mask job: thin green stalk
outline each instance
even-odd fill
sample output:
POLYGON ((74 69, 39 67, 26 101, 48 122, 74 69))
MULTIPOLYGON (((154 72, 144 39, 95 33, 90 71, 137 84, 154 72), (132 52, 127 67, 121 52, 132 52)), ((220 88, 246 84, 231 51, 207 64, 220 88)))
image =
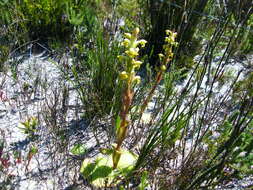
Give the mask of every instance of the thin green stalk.
POLYGON ((145 40, 137 40, 137 39, 139 32, 139 28, 135 28, 132 33, 133 34, 127 33, 125 33, 125 37, 126 37, 122 43, 122 44, 127 50, 125 51, 125 55, 117 57, 125 64, 125 71, 121 72, 120 74, 120 78, 123 82, 124 80, 125 86, 122 95, 122 105, 120 115, 120 124, 118 128, 116 130, 116 141, 117 143, 115 147, 114 146, 114 151, 112 156, 113 162, 113 168, 116 169, 121 156, 121 147, 124 140, 126 138, 127 132, 128 127, 130 122, 129 115, 130 109, 132 102, 134 93, 133 89, 133 85, 140 82, 140 77, 135 75, 135 70, 139 68, 142 62, 135 59, 138 56, 139 48, 138 46, 140 45, 143 47, 145 46, 146 42, 145 40))

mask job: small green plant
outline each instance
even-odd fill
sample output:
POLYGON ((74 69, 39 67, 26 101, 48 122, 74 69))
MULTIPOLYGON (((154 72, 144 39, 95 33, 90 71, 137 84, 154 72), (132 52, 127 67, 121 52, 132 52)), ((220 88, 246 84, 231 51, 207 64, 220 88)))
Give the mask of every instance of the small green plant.
POLYGON ((25 133, 23 134, 27 134, 30 137, 34 137, 36 130, 36 129, 38 125, 38 119, 35 117, 31 117, 29 118, 25 121, 24 122, 20 122, 18 127, 25 133))
POLYGON ((140 190, 145 190, 145 188, 147 188, 149 184, 148 181, 148 172, 145 171, 145 173, 144 171, 141 177, 141 181, 140 184, 139 184, 137 189, 140 190))

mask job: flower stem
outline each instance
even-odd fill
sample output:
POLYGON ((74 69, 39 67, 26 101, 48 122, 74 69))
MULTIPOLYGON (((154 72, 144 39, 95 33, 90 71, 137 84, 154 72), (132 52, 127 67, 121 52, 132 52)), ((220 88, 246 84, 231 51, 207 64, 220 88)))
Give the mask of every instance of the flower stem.
POLYGON ((162 76, 163 72, 161 71, 160 70, 157 74, 156 78, 155 83, 152 88, 149 92, 148 96, 146 98, 143 103, 141 107, 140 116, 142 116, 142 115, 151 99, 153 96, 155 90, 161 81, 162 80, 162 76))

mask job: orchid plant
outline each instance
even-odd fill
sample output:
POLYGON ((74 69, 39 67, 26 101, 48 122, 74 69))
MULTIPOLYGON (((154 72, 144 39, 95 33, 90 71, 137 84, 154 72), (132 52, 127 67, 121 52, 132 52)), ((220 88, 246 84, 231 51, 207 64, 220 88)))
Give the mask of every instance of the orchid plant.
MULTIPOLYGON (((142 63, 138 58, 140 48, 144 48, 147 41, 142 39, 138 41, 138 36, 140 31, 139 28, 135 28, 131 33, 125 33, 123 42, 121 44, 125 49, 124 53, 118 56, 118 60, 124 67, 124 71, 120 72, 119 77, 123 84, 122 99, 121 109, 115 125, 116 133, 116 143, 111 146, 114 148, 108 149, 102 149, 101 151, 102 155, 98 155, 94 162, 89 159, 84 160, 81 168, 81 172, 85 178, 89 180, 95 187, 104 187, 113 186, 119 183, 123 176, 133 170, 135 162, 139 158, 136 154, 126 149, 122 148, 123 141, 126 139, 129 125, 131 123, 130 116, 131 107, 134 95, 134 85, 141 83, 141 77, 136 74, 142 63)), ((173 59, 173 47, 178 45, 175 39, 177 34, 169 30, 165 30, 167 35, 165 39, 164 52, 159 54, 161 65, 156 77, 154 85, 151 89, 147 97, 140 108, 140 117, 145 110, 149 101, 151 100, 154 91, 161 81, 163 73, 165 72, 168 64, 173 59)))
POLYGON ((119 60, 125 65, 125 71, 121 72, 119 76, 122 81, 123 79, 124 85, 124 89, 122 97, 122 106, 120 114, 120 123, 116 128, 116 132, 117 144, 114 148, 113 157, 113 168, 117 168, 118 163, 121 156, 121 147, 124 140, 126 138, 127 132, 128 127, 130 122, 129 118, 130 106, 131 106, 134 93, 133 89, 133 85, 140 83, 141 77, 136 75, 136 69, 137 71, 142 63, 142 62, 136 59, 139 54, 139 46, 144 47, 147 42, 144 40, 138 40, 139 28, 135 28, 132 33, 133 34, 127 33, 125 33, 125 38, 122 44, 126 49, 125 54, 123 55, 118 56, 119 60))

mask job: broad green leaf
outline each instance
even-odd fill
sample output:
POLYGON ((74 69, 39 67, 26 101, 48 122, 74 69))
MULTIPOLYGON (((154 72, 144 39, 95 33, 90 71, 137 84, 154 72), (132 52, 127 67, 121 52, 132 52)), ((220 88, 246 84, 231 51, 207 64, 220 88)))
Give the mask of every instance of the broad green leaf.
POLYGON ((93 186, 98 187, 113 186, 117 185, 120 181, 119 178, 125 175, 132 170, 137 159, 137 155, 128 151, 124 150, 122 150, 122 154, 118 164, 118 167, 114 170, 113 168, 112 153, 108 154, 110 155, 99 154, 95 160, 87 159, 84 160, 82 164, 80 172, 93 186))

